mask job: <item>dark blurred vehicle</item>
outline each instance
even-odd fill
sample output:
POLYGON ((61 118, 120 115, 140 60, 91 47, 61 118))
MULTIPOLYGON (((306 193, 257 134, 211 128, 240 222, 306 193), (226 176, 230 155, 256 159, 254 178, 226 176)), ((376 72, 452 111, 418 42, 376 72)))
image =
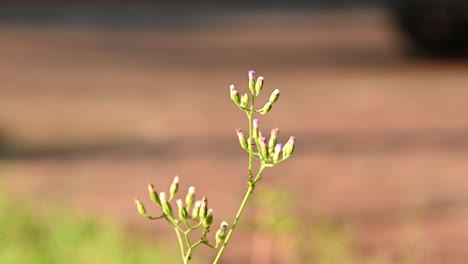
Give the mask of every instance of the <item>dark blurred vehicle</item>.
MULTIPOLYGON (((255 8, 330 8, 381 6, 385 3, 390 7, 391 13, 399 27, 415 51, 433 54, 445 55, 467 53, 468 35, 468 0, 201 0, 197 1, 185 0, 0 0, 0 19, 17 20, 18 17, 36 17, 45 21, 53 21, 53 19, 67 16, 87 18, 86 12, 95 12, 99 18, 105 15, 119 18, 124 17, 126 9, 128 12, 145 10, 144 14, 150 14, 154 11, 158 11, 159 7, 175 7, 182 8, 184 12, 196 7, 255 8), (143 6, 143 9, 130 9, 131 6, 143 6), (4 8, 8 6, 14 8, 4 8)), ((152 14, 157 16, 162 12, 152 14)))
POLYGON ((390 4, 394 16, 399 27, 410 41, 411 44, 416 51, 439 55, 451 55, 466 54, 468 41, 468 0, 391 0, 390 4))

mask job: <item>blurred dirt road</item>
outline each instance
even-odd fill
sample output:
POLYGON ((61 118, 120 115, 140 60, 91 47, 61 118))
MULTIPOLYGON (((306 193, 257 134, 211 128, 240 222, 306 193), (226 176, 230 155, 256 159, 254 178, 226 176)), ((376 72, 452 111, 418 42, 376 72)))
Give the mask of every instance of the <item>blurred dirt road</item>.
MULTIPOLYGON (((373 10, 358 12, 314 12, 245 14, 205 27, 132 29, 49 26, 4 25, 0 27, 0 141, 3 182, 16 196, 63 203, 81 210, 118 216, 143 230, 159 225, 141 220, 135 212, 132 201, 134 196, 145 197, 146 184, 151 181, 157 186, 168 186, 175 174, 180 175, 183 189, 191 185, 197 185, 197 192, 207 195, 218 217, 232 216, 245 184, 246 157, 237 144, 234 128, 246 126, 245 116, 230 103, 227 87, 233 82, 241 90, 246 88, 247 70, 254 69, 266 78, 266 90, 281 89, 282 95, 269 116, 262 119, 261 127, 266 131, 279 125, 282 141, 294 134, 297 138, 297 151, 294 157, 272 170, 266 171, 264 183, 293 192, 298 200, 298 211, 303 218, 325 213, 336 221, 351 224, 356 232, 356 250, 365 254, 378 251, 388 252, 397 262, 405 246, 404 239, 408 223, 416 223, 419 233, 416 244, 422 255, 421 263, 465 263, 468 258, 468 63, 464 61, 434 61, 404 57, 402 42, 391 26, 383 11, 373 10)), ((236 252, 229 254, 242 259, 249 255, 248 242, 236 252)), ((237 237, 249 238, 247 231, 237 237)))

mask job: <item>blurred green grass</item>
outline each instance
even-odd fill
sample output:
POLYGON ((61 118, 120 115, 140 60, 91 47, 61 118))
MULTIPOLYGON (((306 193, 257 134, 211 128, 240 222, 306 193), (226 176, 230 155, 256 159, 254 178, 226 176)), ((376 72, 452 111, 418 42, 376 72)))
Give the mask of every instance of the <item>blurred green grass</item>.
POLYGON ((107 222, 103 220, 79 216, 61 209, 44 209, 16 202, 0 194, 0 254, 0 264, 60 264, 64 263, 73 264, 82 264, 107 263, 118 264, 161 263, 175 263, 174 258, 169 255, 170 251, 163 250, 147 243, 138 243, 128 238, 117 224, 107 222))
POLYGON ((297 198, 295 194, 268 185, 256 191, 253 201, 256 211, 254 221, 249 223, 252 232, 262 242, 271 243, 269 250, 261 252, 252 249, 257 259, 289 259, 286 261, 277 263, 303 263, 326 264, 338 264, 342 263, 353 264, 387 264, 402 263, 409 264, 420 263, 415 259, 408 255, 401 256, 400 262, 396 262, 382 252, 374 252, 365 254, 357 249, 353 241, 355 237, 352 226, 334 221, 323 212, 318 213, 313 217, 305 215, 301 216, 295 205, 297 198), (268 258, 260 254, 272 254, 268 258), (289 254, 283 254, 289 249, 289 254), (273 244, 277 244, 275 249, 273 244))

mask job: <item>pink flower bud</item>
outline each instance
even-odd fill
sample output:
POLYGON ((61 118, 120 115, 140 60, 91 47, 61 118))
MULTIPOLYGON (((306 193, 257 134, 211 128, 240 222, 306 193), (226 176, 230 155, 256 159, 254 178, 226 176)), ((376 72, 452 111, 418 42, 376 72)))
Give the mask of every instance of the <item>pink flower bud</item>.
POLYGON ((261 153, 263 157, 263 158, 268 159, 269 155, 268 152, 267 143, 267 139, 264 137, 262 137, 259 141, 260 148, 259 150, 261 153))
POLYGON ((277 163, 279 159, 280 154, 282 150, 282 144, 278 144, 275 146, 274 153, 272 159, 274 163, 277 163))
POLYGON ((249 80, 253 80, 255 77, 255 71, 253 70, 251 70, 248 72, 249 80))
POLYGON ((257 97, 263 88, 264 82, 264 78, 265 77, 262 76, 258 77, 258 78, 256 82, 255 87, 255 88, 256 95, 257 97))
POLYGON ((254 119, 253 122, 253 127, 254 129, 258 129, 259 123, 261 122, 257 119, 254 119))
POLYGON ((293 154, 295 146, 295 137, 293 136, 291 136, 288 141, 284 146, 282 152, 283 150, 283 157, 288 157, 293 154))
POLYGON ((255 140, 258 140, 259 136, 260 138, 259 126, 259 122, 261 122, 257 119, 254 119, 253 122, 253 136, 255 140))
POLYGON ((247 149, 248 149, 248 146, 247 141, 244 136, 242 132, 242 129, 238 128, 236 130, 238 136, 239 142, 242 148, 247 149))
POLYGON ((273 153, 275 145, 276 145, 277 141, 278 134, 279 132, 279 128, 275 128, 271 130, 270 138, 268 144, 268 148, 270 153, 273 153))

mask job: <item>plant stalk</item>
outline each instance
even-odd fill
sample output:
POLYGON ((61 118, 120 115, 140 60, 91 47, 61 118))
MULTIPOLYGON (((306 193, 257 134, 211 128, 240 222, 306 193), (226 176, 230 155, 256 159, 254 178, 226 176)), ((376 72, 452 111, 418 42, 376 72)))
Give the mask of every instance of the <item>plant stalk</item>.
POLYGON ((217 264, 223 254, 225 249, 228 244, 230 239, 237 224, 250 197, 253 193, 255 186, 256 182, 260 179, 263 172, 266 167, 262 162, 262 165, 256 177, 255 176, 255 180, 249 181, 249 186, 247 191, 241 204, 233 222, 232 226, 227 235, 225 240, 216 257, 213 263, 213 264, 217 264))

